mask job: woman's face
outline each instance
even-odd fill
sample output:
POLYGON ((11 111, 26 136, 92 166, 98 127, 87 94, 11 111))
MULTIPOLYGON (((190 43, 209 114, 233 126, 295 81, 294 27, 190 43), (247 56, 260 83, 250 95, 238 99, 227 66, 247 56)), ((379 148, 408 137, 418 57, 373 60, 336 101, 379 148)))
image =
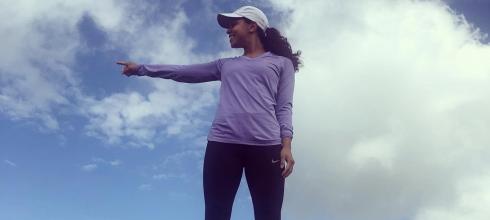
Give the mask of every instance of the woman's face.
POLYGON ((251 24, 246 23, 244 19, 237 19, 231 23, 226 33, 227 33, 229 37, 229 41, 232 48, 243 48, 245 45, 247 41, 246 39, 252 34, 252 31, 250 26, 251 24))

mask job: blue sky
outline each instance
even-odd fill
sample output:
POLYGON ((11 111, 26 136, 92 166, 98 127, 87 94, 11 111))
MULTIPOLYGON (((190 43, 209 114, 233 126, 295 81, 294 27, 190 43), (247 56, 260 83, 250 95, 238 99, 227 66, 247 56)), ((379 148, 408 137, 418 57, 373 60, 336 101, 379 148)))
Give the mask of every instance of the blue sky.
MULTIPOLYGON (((52 1, 44 5, 31 1, 11 2, 0 10, 0 30, 5 50, 0 55, 0 139, 0 219, 32 220, 45 219, 99 220, 152 219, 203 219, 204 211, 201 170, 207 132, 212 121, 218 96, 218 82, 194 85, 141 77, 123 77, 114 61, 127 59, 145 63, 192 63, 241 54, 239 50, 229 50, 224 32, 216 23, 215 12, 231 11, 245 4, 258 5, 269 15, 271 25, 285 31, 294 48, 303 49, 305 66, 297 77, 295 125, 298 136, 293 142, 298 168, 288 180, 283 215, 285 219, 436 219, 441 216, 463 219, 457 210, 486 211, 473 219, 485 219, 490 213, 476 204, 488 200, 490 191, 480 187, 490 180, 482 168, 490 165, 479 158, 490 153, 482 147, 490 143, 486 135, 490 128, 484 123, 490 119, 487 87, 490 77, 488 38, 480 41, 472 34, 476 26, 483 34, 490 33, 489 1, 402 1, 391 4, 387 1, 357 4, 334 1, 298 3, 294 1, 145 1, 108 1, 97 3, 52 1), (458 23, 457 14, 464 16, 474 27, 458 23), (457 13, 456 15, 444 10, 446 3, 457 13), (461 160, 474 162, 464 166, 455 165, 461 160), (475 185, 475 194, 464 190, 475 185), (421 178, 427 178, 425 183, 413 183, 421 178), (22 16, 12 16, 22 10, 22 16), (422 53, 411 54, 419 48, 422 53)), ((253 219, 253 208, 244 178, 234 204, 232 219, 253 219)))

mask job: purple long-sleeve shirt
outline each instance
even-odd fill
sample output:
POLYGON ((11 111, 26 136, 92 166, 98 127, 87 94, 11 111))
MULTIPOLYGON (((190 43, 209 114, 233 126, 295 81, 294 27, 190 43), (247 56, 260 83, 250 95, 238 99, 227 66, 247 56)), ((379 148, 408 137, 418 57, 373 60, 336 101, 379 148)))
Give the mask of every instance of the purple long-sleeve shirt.
POLYGON ((187 83, 197 83, 221 80, 219 103, 214 120, 208 134, 207 140, 229 143, 256 145, 274 145, 281 144, 282 138, 293 137, 292 114, 292 109, 294 86, 295 81, 293 64, 288 58, 276 55, 269 51, 257 57, 253 58, 245 56, 219 59, 208 63, 188 65, 140 65, 137 75, 144 76, 159 77, 187 83))

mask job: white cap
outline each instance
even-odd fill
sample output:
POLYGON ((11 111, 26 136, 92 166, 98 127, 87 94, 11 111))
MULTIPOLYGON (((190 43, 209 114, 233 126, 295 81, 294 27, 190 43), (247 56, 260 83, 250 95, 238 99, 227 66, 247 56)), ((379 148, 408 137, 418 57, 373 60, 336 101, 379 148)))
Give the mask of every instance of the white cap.
POLYGON ((268 20, 265 14, 259 9, 255 7, 251 6, 243 6, 231 13, 219 13, 217 17, 218 22, 221 27, 225 28, 229 28, 231 21, 235 20, 237 18, 241 18, 243 17, 255 22, 264 32, 269 26, 268 20))

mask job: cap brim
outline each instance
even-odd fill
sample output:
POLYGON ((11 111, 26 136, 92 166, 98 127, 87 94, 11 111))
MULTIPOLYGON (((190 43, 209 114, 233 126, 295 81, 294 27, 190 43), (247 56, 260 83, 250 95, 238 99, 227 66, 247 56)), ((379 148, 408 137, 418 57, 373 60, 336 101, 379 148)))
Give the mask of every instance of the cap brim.
POLYGON ((242 18, 242 16, 232 13, 221 13, 217 15, 217 20, 219 25, 224 28, 229 28, 233 22, 240 18, 242 18))

